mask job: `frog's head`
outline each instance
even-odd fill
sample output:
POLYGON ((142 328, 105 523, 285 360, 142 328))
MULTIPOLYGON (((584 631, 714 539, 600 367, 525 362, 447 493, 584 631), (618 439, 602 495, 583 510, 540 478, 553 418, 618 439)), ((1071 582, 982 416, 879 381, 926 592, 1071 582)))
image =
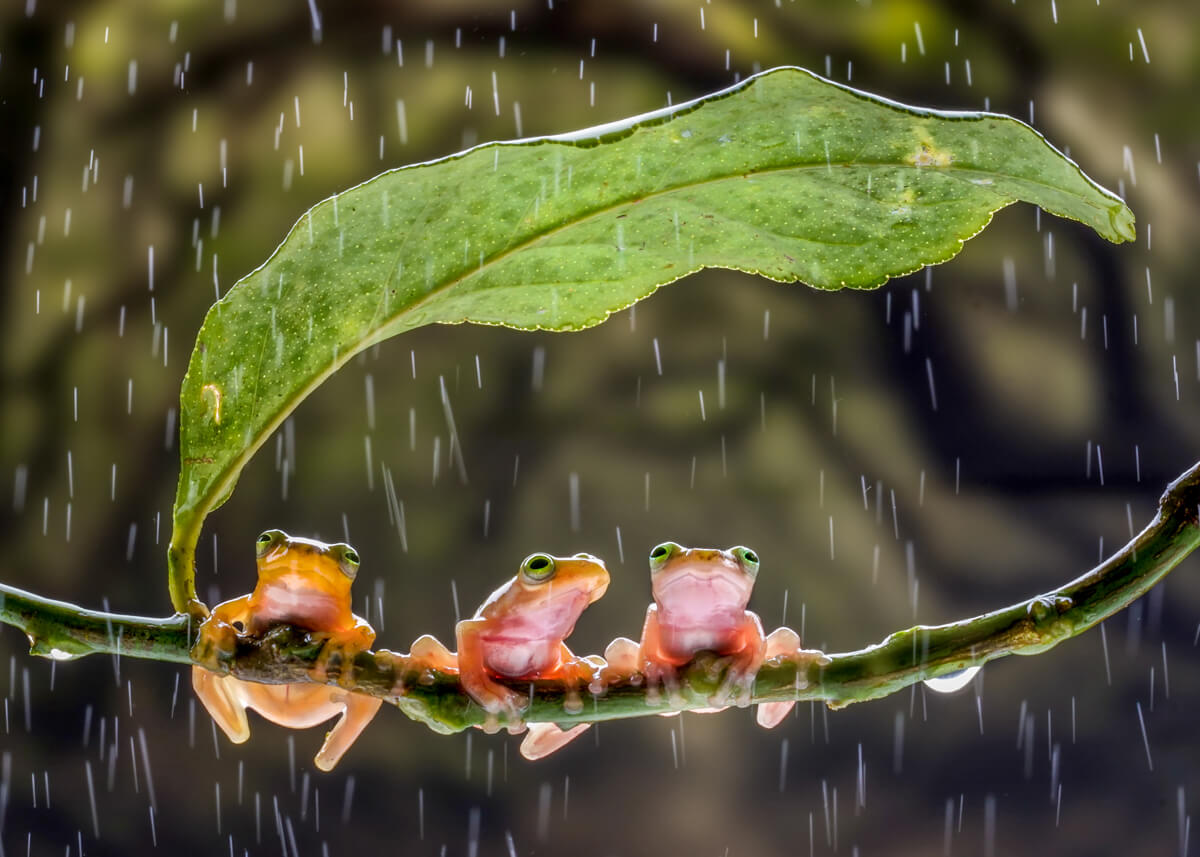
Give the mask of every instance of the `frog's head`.
POLYGON ((520 592, 520 599, 526 607, 535 607, 538 603, 579 601, 582 609, 603 596, 610 582, 610 576, 602 560, 587 553, 578 553, 570 557, 557 557, 542 553, 534 553, 524 560, 512 586, 520 592))
POLYGON ((524 559, 517 575, 494 593, 481 608, 481 615, 506 625, 509 634, 527 634, 548 639, 560 639, 569 634, 585 608, 604 594, 610 579, 603 561, 584 552, 567 558, 537 552, 524 559))
POLYGON ((358 571, 359 557, 353 547, 344 543, 327 544, 317 540, 293 537, 279 530, 269 530, 262 533, 256 541, 257 566, 260 583, 284 585, 292 589, 306 588, 315 589, 348 602, 350 587, 358 571))
POLYGON ((693 605, 719 609, 744 610, 749 600, 759 567, 758 555, 751 549, 740 545, 726 550, 685 548, 673 542, 664 542, 653 549, 649 555, 652 589, 656 602, 682 608, 693 605))

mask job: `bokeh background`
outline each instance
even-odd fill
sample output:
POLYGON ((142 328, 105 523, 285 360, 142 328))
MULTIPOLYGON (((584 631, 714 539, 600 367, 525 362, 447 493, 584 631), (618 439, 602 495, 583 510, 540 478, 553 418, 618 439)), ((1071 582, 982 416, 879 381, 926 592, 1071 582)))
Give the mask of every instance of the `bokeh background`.
MULTIPOLYGON (((211 301, 266 258, 308 206, 384 170, 492 140, 572 130, 701 95, 773 65, 797 64, 892 98, 935 107, 1002 110, 1032 123, 1101 183, 1123 194, 1138 216, 1138 242, 1120 247, 1025 205, 1007 209, 953 261, 868 292, 822 293, 721 271, 692 276, 588 332, 552 335, 463 326, 422 329, 369 350, 308 399, 258 455, 202 536, 198 589, 210 603, 251 588, 253 537, 267 527, 355 544, 364 559, 355 600, 394 650, 426 631, 443 637, 531 551, 594 552, 609 560, 614 585, 580 622, 572 647, 593 653, 615 634, 637 635, 649 591, 645 555, 656 542, 755 546, 764 562, 753 604, 770 628, 785 621, 827 650, 857 649, 913 622, 946 622, 1019 600, 1079 575, 1148 521, 1164 484, 1200 457, 1200 300, 1194 287, 1200 207, 1200 16, 1191 0, 986 2, 505 2, 7 2, 0 13, 0 525, 5 583, 123 613, 166 614, 165 547, 177 469, 177 395, 193 337, 211 301), (455 410, 468 481, 453 467, 438 390, 444 378, 455 410), (388 482, 405 510, 402 529, 389 513, 388 482)), ((864 854, 1185 853, 1200 798, 1198 564, 1194 558, 1127 614, 1040 657, 995 662, 961 695, 913 692, 833 713, 807 704, 775 732, 758 730, 749 711, 605 724, 553 758, 528 764, 507 735, 438 736, 387 708, 332 775, 311 766, 321 731, 287 732, 255 718, 251 743, 232 747, 193 700, 185 669, 102 657, 55 666, 26 656, 21 634, 1 632, 0 839, 7 854, 864 854)))

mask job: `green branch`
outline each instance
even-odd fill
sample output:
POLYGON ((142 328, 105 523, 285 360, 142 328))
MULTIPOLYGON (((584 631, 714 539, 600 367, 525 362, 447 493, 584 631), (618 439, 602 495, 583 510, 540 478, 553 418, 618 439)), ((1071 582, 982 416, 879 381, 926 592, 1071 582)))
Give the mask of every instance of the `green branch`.
MULTIPOLYGON (((1196 464, 1168 487, 1151 524, 1103 564, 1057 589, 997 611, 946 625, 913 627, 860 651, 828 655, 805 651, 796 660, 768 661, 756 678, 753 701, 820 700, 834 707, 886 696, 915 683, 1009 655, 1036 655, 1112 616, 1143 595, 1200 544, 1200 466, 1196 464)), ((309 670, 320 664, 326 668, 326 682, 383 698, 440 733, 485 725, 485 713, 468 698, 453 675, 420 671, 404 655, 384 650, 362 653, 349 663, 320 663, 325 636, 282 625, 258 639, 239 638, 236 654, 227 662, 203 664, 251 680, 274 683, 311 681, 309 670)), ((32 654, 65 659, 98 652, 181 663, 192 663, 190 618, 182 615, 158 619, 93 612, 0 585, 0 621, 20 628, 30 637, 32 654)), ((532 696, 527 721, 569 724, 640 716, 665 710, 648 702, 646 688, 627 682, 612 685, 604 695, 586 701, 582 713, 568 714, 563 708, 565 689, 555 681, 525 684, 532 696)), ((721 660, 703 654, 686 669, 682 709, 705 708, 721 677, 721 660)))
POLYGON ((188 648, 190 618, 179 614, 162 619, 92 611, 64 602, 49 599, 12 587, 0 584, 0 622, 16 627, 25 632, 30 642, 30 653, 58 660, 68 660, 87 655, 106 653, 156 660, 183 663, 191 663, 188 648))

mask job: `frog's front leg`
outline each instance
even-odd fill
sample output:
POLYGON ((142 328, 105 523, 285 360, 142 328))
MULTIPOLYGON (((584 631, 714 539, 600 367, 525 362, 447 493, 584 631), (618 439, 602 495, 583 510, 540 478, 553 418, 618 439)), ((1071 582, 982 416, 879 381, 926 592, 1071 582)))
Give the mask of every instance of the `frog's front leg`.
POLYGON ((213 608, 208 618, 202 623, 201 628, 222 624, 233 626, 240 633, 247 630, 246 625, 253 613, 250 602, 253 596, 249 594, 220 603, 213 608))
POLYGON ((218 604, 197 629, 197 638, 192 650, 192 656, 194 660, 215 666, 231 658, 235 653, 237 635, 246 631, 251 614, 249 595, 218 604))
POLYGON ((555 678, 561 680, 564 686, 564 708, 568 713, 575 714, 583 710, 583 704, 579 690, 580 686, 590 687, 602 670, 605 664, 602 658, 592 656, 584 658, 574 655, 564 643, 560 643, 560 664, 554 671, 543 676, 545 678, 555 678))
POLYGON ((730 654, 731 660, 720 686, 709 701, 716 705, 726 705, 732 703, 742 706, 749 704, 756 675, 763 662, 766 648, 761 622, 757 614, 746 610, 739 631, 742 647, 730 654))
POLYGON ((193 666, 192 683, 198 697, 212 718, 234 744, 244 743, 251 736, 244 704, 236 692, 238 679, 232 676, 223 676, 199 666, 193 666))
POLYGON ((380 707, 382 700, 365 694, 341 691, 330 688, 330 700, 336 704, 342 704, 343 712, 340 718, 326 735, 325 741, 314 759, 317 768, 327 772, 333 769, 336 764, 370 722, 380 707))
POLYGON ((646 702, 650 705, 660 705, 659 687, 663 687, 667 690, 669 702, 673 707, 680 708, 684 703, 680 688, 677 664, 663 654, 662 647, 662 633, 656 604, 651 604, 648 608, 638 655, 639 667, 646 680, 646 702))
POLYGON ((351 628, 343 632, 343 643, 348 646, 353 646, 359 651, 369 651, 375 642, 376 636, 375 630, 366 620, 359 616, 353 615, 355 622, 351 628))
POLYGON ((314 680, 324 682, 330 673, 340 677, 359 653, 370 650, 375 638, 375 630, 360 617, 354 615, 355 624, 347 629, 328 632, 328 637, 309 672, 314 680))
POLYGON ((464 620, 457 623, 456 632, 458 645, 457 664, 463 690, 489 714, 505 715, 510 726, 522 723, 522 714, 528 702, 527 697, 495 681, 490 677, 484 655, 484 643, 480 636, 486 624, 477 620, 464 620))

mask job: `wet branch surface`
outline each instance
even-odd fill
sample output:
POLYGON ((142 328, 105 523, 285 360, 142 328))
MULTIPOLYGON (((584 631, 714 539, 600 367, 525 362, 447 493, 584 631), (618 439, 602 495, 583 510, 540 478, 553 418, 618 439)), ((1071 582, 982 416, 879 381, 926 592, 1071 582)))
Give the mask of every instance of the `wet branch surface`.
MULTIPOLYGON (((912 627, 860 651, 831 654, 805 650, 793 659, 772 659, 757 673, 752 701, 818 700, 836 708, 889 695, 916 683, 1006 656, 1038 654, 1112 616, 1146 593, 1200 544, 1200 462, 1168 486, 1153 522, 1101 565, 1061 587, 1006 608, 945 625, 912 627)), ((310 670, 324 671, 323 681, 384 699, 438 732, 449 733, 475 726, 495 727, 463 691, 455 675, 421 670, 406 655, 384 650, 362 653, 345 664, 321 656, 326 636, 283 625, 256 639, 239 637, 235 655, 221 662, 196 656, 204 665, 254 682, 285 683, 316 681, 310 670)), ((90 611, 0 585, 0 622, 18 627, 30 637, 32 654, 64 659, 98 653, 193 664, 194 623, 184 615, 158 619, 90 611)), ((558 682, 542 681, 523 684, 531 699, 525 721, 567 724, 642 716, 666 711, 665 699, 655 701, 643 685, 626 681, 610 685, 602 696, 584 695, 583 711, 571 715, 564 708, 566 689, 558 682)), ((720 683, 724 662, 703 652, 684 672, 680 710, 706 707, 720 683)))

